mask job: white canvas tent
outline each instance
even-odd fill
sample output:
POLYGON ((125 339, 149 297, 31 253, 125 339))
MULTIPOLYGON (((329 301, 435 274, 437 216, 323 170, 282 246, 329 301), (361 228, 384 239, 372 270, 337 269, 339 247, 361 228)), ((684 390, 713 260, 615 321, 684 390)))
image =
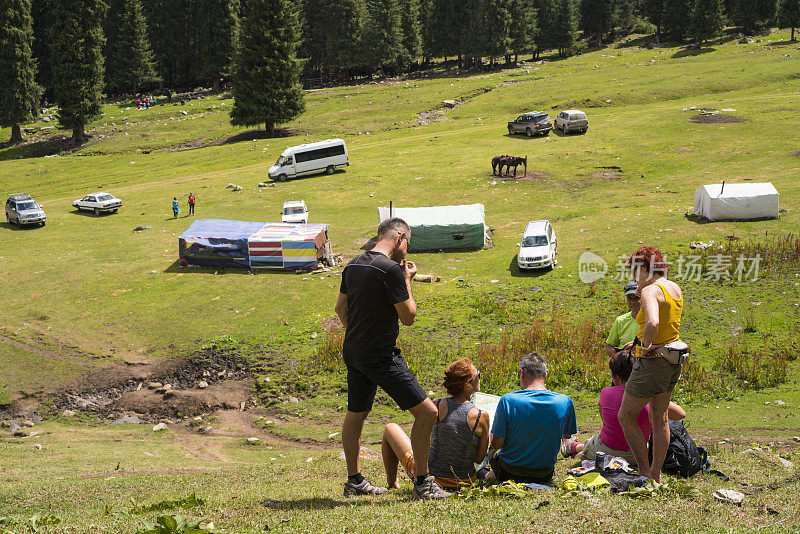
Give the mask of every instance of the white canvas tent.
POLYGON ((710 220, 747 220, 765 218, 777 218, 779 210, 779 193, 771 183, 746 183, 726 184, 703 185, 695 191, 694 204, 694 214, 710 220))

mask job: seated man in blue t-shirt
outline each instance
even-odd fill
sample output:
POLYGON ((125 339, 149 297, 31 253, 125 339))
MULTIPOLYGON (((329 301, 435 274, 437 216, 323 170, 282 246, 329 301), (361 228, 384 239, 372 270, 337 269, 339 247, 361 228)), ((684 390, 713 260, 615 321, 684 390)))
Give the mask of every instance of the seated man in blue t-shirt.
POLYGON ((491 432, 491 447, 500 451, 490 460, 491 471, 486 475, 486 479, 499 481, 512 480, 516 482, 545 484, 551 481, 562 439, 566 439, 577 432, 575 409, 572 400, 565 395, 546 390, 545 383, 547 369, 544 357, 535 353, 529 353, 521 360, 519 374, 521 390, 503 395, 498 404, 491 432))

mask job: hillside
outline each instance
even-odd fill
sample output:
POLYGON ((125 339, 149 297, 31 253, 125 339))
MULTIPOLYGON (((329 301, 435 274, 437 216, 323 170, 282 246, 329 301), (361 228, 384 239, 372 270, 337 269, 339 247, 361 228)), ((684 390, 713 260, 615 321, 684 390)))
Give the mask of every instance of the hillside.
MULTIPOLYGON (((69 147, 51 121, 28 126, 36 131, 24 146, 0 149, 0 192, 32 194, 47 211, 48 225, 39 229, 0 225, 0 268, 8 293, 0 312, 0 403, 13 413, 55 416, 40 426, 42 451, 0 429, 0 465, 12 466, 1 475, 0 514, 20 521, 35 514, 53 514, 82 532, 102 523, 111 532, 131 532, 136 524, 123 501, 154 502, 195 491, 209 502, 202 512, 232 531, 317 531, 344 530, 359 520, 366 530, 444 532, 460 527, 478 531, 539 530, 553 527, 634 531, 779 529, 798 524, 796 474, 774 466, 776 453, 800 462, 794 436, 800 434, 798 371, 800 265, 773 259, 757 279, 682 282, 687 299, 681 336, 697 349, 697 372, 687 378, 680 395, 717 468, 736 476, 726 488, 759 487, 742 508, 724 508, 709 497, 717 481, 693 481, 703 492, 699 502, 662 497, 641 503, 616 497, 600 504, 549 497, 550 507, 531 516, 532 502, 487 500, 436 507, 405 502, 408 492, 370 503, 349 504, 339 496, 343 464, 337 460, 343 375, 336 359, 333 311, 343 265, 316 274, 178 268, 177 238, 195 218, 171 218, 171 199, 197 195, 197 218, 276 221, 284 200, 305 199, 312 222, 328 223, 334 252, 349 260, 376 234, 377 207, 483 203, 494 246, 475 252, 414 254, 421 272, 441 276, 441 282, 414 286, 421 313, 415 326, 401 329, 401 341, 424 388, 438 391, 444 364, 458 357, 489 353, 538 319, 548 332, 585 321, 604 332, 622 309, 620 282, 610 275, 589 287, 578 280, 578 257, 587 250, 600 255, 615 275, 618 259, 642 243, 655 245, 674 257, 694 254, 690 242, 745 243, 797 236, 800 105, 800 51, 786 31, 741 44, 732 40, 701 49, 636 47, 636 40, 562 61, 529 62, 516 69, 462 76, 422 77, 307 92, 307 112, 273 138, 228 125, 229 94, 213 95, 142 111, 129 103, 107 103, 102 119, 86 128, 91 140, 80 148, 69 147), (200 435, 185 422, 159 435, 140 425, 98 426, 90 411, 62 418, 64 390, 101 394, 161 377, 192 383, 214 366, 225 373, 209 394, 170 408, 192 416, 219 408, 211 435, 200 435), (776 220, 705 223, 689 215, 697 186, 722 182, 772 182, 781 194, 781 217, 776 220), (345 171, 258 188, 270 166, 285 147, 332 137, 346 139, 352 165, 345 171), (514 257, 526 221, 550 219, 559 238, 559 267, 547 273, 520 274, 514 257), (558 111, 575 107, 585 110, 591 123, 587 135, 508 136, 505 123, 526 110, 558 111), (98 217, 74 211, 70 202, 99 189, 124 199, 120 213, 98 217), (528 156, 527 175, 507 180, 492 176, 490 159, 497 154, 528 156), (723 356, 733 346, 766 355, 726 371, 723 356), (791 354, 783 377, 769 371, 775 351, 791 354), (752 442, 763 447, 769 463, 739 453, 752 442), (202 363, 170 368, 174 357, 202 363), (255 435, 263 441, 252 447, 243 438, 255 435), (244 401, 248 411, 230 410, 244 401)), ((562 389, 577 398, 579 428, 584 435, 597 428, 596 392, 608 376, 564 370, 562 389)), ((366 432, 373 449, 384 420, 410 421, 382 398, 366 432)), ((501 394, 513 388, 513 378, 502 365, 484 370, 488 392, 501 394)), ((143 392, 132 406, 139 410, 153 400, 143 392)), ((169 417, 153 406, 151 420, 169 417)), ((380 462, 369 464, 377 478, 380 462)))

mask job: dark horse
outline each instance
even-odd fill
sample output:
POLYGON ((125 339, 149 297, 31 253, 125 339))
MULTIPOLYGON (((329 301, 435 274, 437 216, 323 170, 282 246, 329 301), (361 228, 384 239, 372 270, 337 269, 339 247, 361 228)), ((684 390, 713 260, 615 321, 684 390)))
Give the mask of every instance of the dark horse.
POLYGON ((525 171, 525 176, 527 173, 527 156, 523 157, 519 157, 506 155, 502 155, 492 158, 493 175, 497 174, 502 176, 503 167, 506 166, 506 176, 508 176, 511 169, 513 166, 513 174, 515 177, 517 168, 520 164, 524 165, 525 171))

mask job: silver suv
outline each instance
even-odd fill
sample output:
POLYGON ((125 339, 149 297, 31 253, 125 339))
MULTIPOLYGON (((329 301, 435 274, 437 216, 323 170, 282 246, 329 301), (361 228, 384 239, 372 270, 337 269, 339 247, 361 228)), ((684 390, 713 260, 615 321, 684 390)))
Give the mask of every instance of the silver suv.
POLYGON ((6 220, 10 224, 14 223, 18 226, 34 224, 39 224, 43 227, 46 223, 46 217, 45 213, 37 203, 29 195, 21 194, 15 194, 8 197, 5 207, 6 220))
POLYGON ((588 120, 584 112, 577 110, 564 110, 555 118, 555 129, 561 129, 564 134, 565 134, 571 131, 577 131, 584 134, 588 129, 588 120))
POLYGON ((510 135, 517 133, 524 133, 531 138, 534 135, 548 135, 553 127, 550 117, 544 112, 529 112, 520 116, 515 120, 508 122, 508 131, 510 135))

